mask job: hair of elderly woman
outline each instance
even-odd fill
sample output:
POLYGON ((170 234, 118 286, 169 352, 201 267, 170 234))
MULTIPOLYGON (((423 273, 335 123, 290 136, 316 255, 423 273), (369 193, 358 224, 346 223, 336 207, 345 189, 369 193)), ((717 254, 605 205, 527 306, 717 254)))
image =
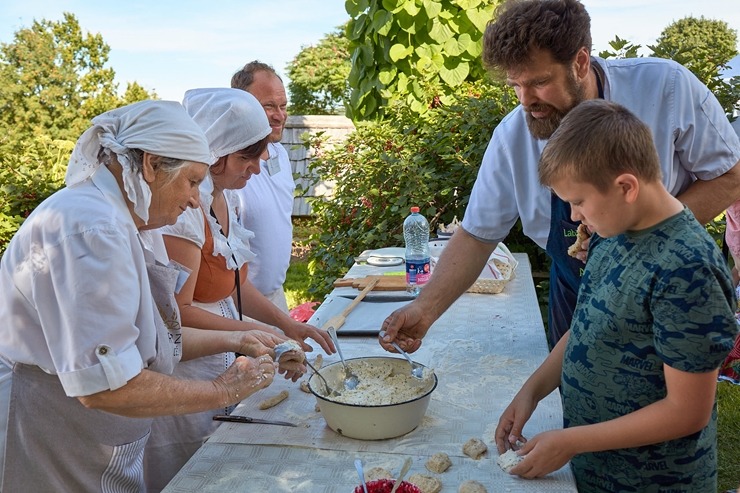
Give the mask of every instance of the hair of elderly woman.
POLYGON ((282 81, 282 79, 276 72, 272 66, 257 60, 248 63, 240 70, 233 75, 231 81, 231 87, 238 89, 247 90, 254 80, 254 74, 258 72, 263 71, 271 73, 277 77, 282 81))
MULTIPOLYGON (((151 154, 152 158, 152 163, 155 168, 167 174, 168 181, 175 179, 178 173, 190 163, 184 160, 151 154)), ((140 149, 129 149, 129 161, 133 169, 139 174, 142 172, 144 151, 140 149)), ((101 165, 108 166, 113 163, 114 159, 111 152, 107 149, 101 147, 97 157, 101 165)))
POLYGON ((500 74, 512 69, 517 69, 531 61, 534 50, 545 50, 551 53, 553 59, 560 64, 566 64, 572 61, 579 50, 585 47, 590 54, 592 43, 590 28, 590 17, 585 8, 578 0, 509 0, 497 6, 493 18, 488 24, 484 32, 482 61, 486 68, 500 74))
POLYGON ((592 99, 581 103, 568 113, 543 150, 539 164, 539 180, 545 186, 549 186, 557 180, 565 178, 590 184, 604 192, 615 177, 628 172, 645 181, 652 182, 661 179, 659 159, 649 127, 626 108, 618 104, 600 99, 592 99))

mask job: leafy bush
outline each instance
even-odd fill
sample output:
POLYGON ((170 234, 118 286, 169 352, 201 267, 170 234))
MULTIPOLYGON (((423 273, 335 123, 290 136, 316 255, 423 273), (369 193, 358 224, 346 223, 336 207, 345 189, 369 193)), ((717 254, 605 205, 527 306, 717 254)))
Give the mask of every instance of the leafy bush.
POLYGON ((74 146, 73 142, 62 140, 53 140, 45 135, 40 137, 23 141, 13 146, 5 146, 0 152, 0 255, 5 249, 7 244, 25 219, 39 203, 64 186, 64 177, 69 156, 74 146))
MULTIPOLYGON (((403 245, 402 223, 412 205, 418 205, 430 223, 431 231, 436 231, 438 223, 450 223, 455 216, 462 218, 481 161, 493 129, 517 103, 514 93, 505 86, 484 81, 463 85, 456 93, 452 105, 433 108, 422 116, 404 107, 395 107, 389 118, 382 121, 361 123, 342 145, 320 153, 310 166, 313 175, 336 181, 332 196, 311 202, 319 232, 313 235, 309 257, 313 274, 312 292, 320 296, 328 292, 334 279, 343 275, 352 264, 353 258, 364 250, 393 245, 403 245)), ((537 259, 544 259, 543 253, 516 227, 506 244, 518 251, 526 251, 537 259)), ((314 140, 306 143, 322 151, 320 142, 314 140)))

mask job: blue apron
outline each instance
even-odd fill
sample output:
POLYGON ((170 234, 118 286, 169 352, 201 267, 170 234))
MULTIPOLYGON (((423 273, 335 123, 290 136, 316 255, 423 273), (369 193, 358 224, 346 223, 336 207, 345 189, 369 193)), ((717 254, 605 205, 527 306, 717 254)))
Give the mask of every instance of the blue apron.
MULTIPOLYGON (((585 263, 568 255, 567 250, 575 241, 577 237, 577 228, 580 222, 571 222, 571 213, 570 204, 563 201, 553 193, 551 200, 551 215, 550 230, 546 250, 551 259, 548 320, 549 340, 551 350, 570 327, 576 303, 579 286, 585 263)), ((592 66, 595 74, 599 99, 604 99, 604 90, 600 72, 596 67, 592 66)))
POLYGON ((553 193, 551 199, 551 218, 550 231, 546 247, 546 251, 551 258, 548 317, 549 343, 552 349, 570 327, 581 279, 585 263, 568 255, 567 250, 576 240, 579 222, 572 222, 570 218, 570 204, 563 201, 553 193))

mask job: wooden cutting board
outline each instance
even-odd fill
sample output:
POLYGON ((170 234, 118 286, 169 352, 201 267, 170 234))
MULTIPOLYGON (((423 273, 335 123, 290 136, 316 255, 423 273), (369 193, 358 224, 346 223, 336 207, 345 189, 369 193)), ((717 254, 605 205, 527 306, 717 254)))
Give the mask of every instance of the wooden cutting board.
POLYGON ((365 288, 372 280, 377 279, 378 281, 373 290, 376 291, 406 291, 406 280, 404 275, 400 276, 369 275, 369 276, 354 278, 342 278, 338 279, 333 283, 334 287, 350 287, 361 290, 365 288))

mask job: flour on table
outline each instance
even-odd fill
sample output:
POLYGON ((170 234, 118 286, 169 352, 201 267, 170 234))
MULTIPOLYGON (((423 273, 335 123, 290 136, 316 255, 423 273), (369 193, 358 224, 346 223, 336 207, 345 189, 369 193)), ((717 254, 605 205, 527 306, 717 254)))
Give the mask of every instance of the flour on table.
POLYGON ((472 480, 467 480, 461 484, 458 490, 458 493, 487 493, 487 490, 484 485, 476 481, 472 480))

